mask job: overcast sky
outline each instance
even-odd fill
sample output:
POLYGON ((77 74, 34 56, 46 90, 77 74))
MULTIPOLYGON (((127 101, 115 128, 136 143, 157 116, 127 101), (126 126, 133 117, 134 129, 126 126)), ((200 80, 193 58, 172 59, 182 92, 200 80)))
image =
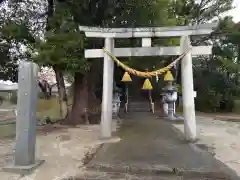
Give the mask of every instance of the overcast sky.
POLYGON ((228 14, 233 16, 234 17, 234 21, 237 22, 239 22, 240 20, 240 0, 234 0, 233 6, 236 7, 236 8, 228 12, 228 14))

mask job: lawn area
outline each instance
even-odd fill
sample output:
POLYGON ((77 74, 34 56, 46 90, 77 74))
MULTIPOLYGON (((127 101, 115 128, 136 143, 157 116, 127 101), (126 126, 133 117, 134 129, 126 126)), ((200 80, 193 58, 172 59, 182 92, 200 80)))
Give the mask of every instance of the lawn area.
MULTIPOLYGON (((58 97, 52 97, 52 98, 47 100, 45 99, 39 98, 37 102, 37 110, 36 115, 38 120, 41 120, 45 118, 46 117, 50 117, 52 120, 56 121, 60 119, 61 119, 60 112, 60 103, 59 105, 58 97)), ((68 97, 68 104, 71 105, 72 103, 72 97, 68 97)))
MULTIPOLYGON (((60 111, 60 107, 59 102, 57 97, 52 97, 52 98, 47 100, 45 99, 39 98, 37 102, 37 108, 36 112, 37 120, 39 121, 44 120, 47 118, 48 118, 53 122, 57 122, 55 121, 61 120, 60 111)), ((15 135, 15 130, 16 126, 15 123, 10 124, 0 125, 0 138, 9 137, 14 137, 15 135)), ((94 103, 95 102, 91 102, 90 107, 91 110, 88 112, 95 112, 100 106, 98 102, 94 103)), ((14 109, 16 108, 16 105, 12 104, 9 103, 11 102, 7 102, 4 104, 9 104, 4 107, 5 108, 7 108, 14 109)), ((72 97, 69 97, 69 104, 72 104, 72 97)))
POLYGON ((16 124, 7 124, 5 125, 0 125, 0 138, 6 138, 15 137, 16 129, 16 124))
POLYGON ((49 117, 54 120, 57 120, 61 118, 60 115, 60 110, 59 112, 60 107, 59 103, 58 98, 52 98, 48 100, 44 99, 38 99, 37 106, 37 110, 36 115, 38 120, 41 120, 45 118, 45 117, 49 117))
MULTIPOLYGON (((57 98, 54 97, 48 100, 39 98, 37 104, 37 113, 36 111, 37 120, 42 120, 48 117, 53 121, 57 121, 57 120, 61 119, 60 113, 59 108, 60 110, 60 106, 57 98)), ((13 137, 15 136, 15 130, 16 126, 15 123, 11 123, 13 124, 0 125, 0 138, 13 137)), ((72 102, 71 98, 69 99, 70 103, 72 102)))

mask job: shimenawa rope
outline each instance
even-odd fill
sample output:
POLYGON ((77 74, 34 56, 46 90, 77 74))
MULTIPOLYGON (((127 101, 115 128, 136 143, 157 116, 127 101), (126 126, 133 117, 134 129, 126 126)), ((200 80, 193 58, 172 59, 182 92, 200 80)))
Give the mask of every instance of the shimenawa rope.
POLYGON ((139 71, 130 67, 126 65, 120 61, 110 52, 105 48, 104 47, 104 52, 108 54, 117 64, 117 65, 121 67, 126 71, 131 74, 142 77, 149 77, 156 76, 160 75, 164 73, 170 69, 179 61, 193 48, 190 48, 185 51, 176 59, 168 65, 167 66, 157 70, 149 72, 145 72, 139 71))

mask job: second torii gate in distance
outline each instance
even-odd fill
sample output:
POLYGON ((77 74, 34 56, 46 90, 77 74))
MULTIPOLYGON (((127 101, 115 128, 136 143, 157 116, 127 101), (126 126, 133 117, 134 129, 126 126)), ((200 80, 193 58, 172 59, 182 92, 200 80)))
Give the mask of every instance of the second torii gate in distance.
MULTIPOLYGON (((180 55, 190 48, 191 48, 191 44, 189 36, 194 35, 207 35, 211 33, 216 24, 199 24, 201 25, 189 26, 163 27, 143 28, 101 28, 81 26, 79 27, 80 31, 84 31, 86 36, 86 37, 105 38, 105 48, 117 57, 146 56, 173 56, 180 55), (180 47, 175 46, 169 47, 151 47, 151 37, 181 37, 180 47), (142 47, 130 48, 114 48, 114 38, 142 38, 142 47)), ((197 136, 196 131, 195 104, 194 101, 193 73, 192 66, 192 56, 205 55, 210 55, 212 52, 212 46, 194 46, 184 57, 181 61, 182 92, 185 136, 186 140, 191 141, 195 141, 197 136)), ((103 49, 87 49, 85 52, 85 58, 104 58, 103 77, 103 89, 102 104, 101 127, 101 138, 110 138, 112 134, 112 99, 113 85, 114 67, 114 63, 110 56, 104 53, 103 49)))

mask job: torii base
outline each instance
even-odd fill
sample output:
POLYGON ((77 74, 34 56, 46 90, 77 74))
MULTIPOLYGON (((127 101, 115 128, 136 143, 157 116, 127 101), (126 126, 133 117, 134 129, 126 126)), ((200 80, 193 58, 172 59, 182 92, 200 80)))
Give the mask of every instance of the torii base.
POLYGON ((172 116, 166 116, 166 115, 162 118, 165 120, 170 121, 168 122, 180 123, 184 123, 184 118, 181 116, 174 115, 172 116))

